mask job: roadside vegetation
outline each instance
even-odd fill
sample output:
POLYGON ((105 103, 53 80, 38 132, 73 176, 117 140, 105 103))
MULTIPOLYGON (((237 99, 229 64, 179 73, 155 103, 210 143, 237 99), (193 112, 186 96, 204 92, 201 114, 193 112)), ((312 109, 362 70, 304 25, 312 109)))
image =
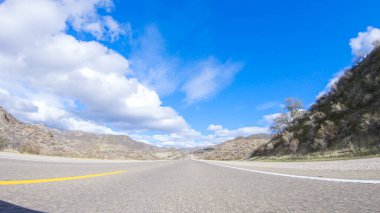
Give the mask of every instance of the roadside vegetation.
POLYGON ((29 143, 31 144, 26 144, 19 147, 18 150, 19 152, 24 153, 33 154, 37 154, 37 155, 41 153, 41 149, 38 145, 34 144, 33 144, 29 143))
POLYGON ((257 156, 250 158, 250 160, 257 161, 271 162, 302 161, 321 161, 340 160, 344 160, 364 158, 379 157, 380 157, 380 153, 374 150, 370 149, 360 149, 355 152, 345 151, 333 151, 317 152, 308 154, 300 155, 288 154, 290 155, 264 156, 257 156))

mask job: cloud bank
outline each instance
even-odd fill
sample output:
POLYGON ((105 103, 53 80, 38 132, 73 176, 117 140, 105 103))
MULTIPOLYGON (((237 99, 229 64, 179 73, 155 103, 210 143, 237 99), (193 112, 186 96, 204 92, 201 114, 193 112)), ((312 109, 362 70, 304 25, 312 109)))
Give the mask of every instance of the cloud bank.
POLYGON ((109 16, 99 16, 96 9, 109 10, 112 5, 110 1, 47 1, 37 0, 32 2, 21 0, 3 2, 0 7, 0 53, 1 85, 3 100, 16 99, 0 103, 7 106, 19 102, 19 107, 9 106, 10 110, 25 120, 35 122, 43 122, 60 128, 98 131, 103 124, 104 130, 99 132, 109 133, 110 127, 126 129, 146 129, 166 131, 181 131, 189 127, 186 121, 171 108, 163 106, 157 93, 141 84, 137 79, 125 77, 130 72, 129 61, 119 54, 96 41, 82 41, 66 33, 67 29, 71 27, 79 32, 89 33, 97 39, 115 39, 124 32, 118 23, 109 16), (35 110, 26 114, 21 105, 35 110), (77 110, 79 104, 85 109, 77 110))

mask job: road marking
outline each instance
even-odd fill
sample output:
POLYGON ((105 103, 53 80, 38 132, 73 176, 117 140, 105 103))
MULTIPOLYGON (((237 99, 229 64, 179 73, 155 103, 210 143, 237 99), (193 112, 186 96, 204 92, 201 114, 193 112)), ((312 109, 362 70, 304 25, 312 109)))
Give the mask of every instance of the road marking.
POLYGON ((246 171, 258 173, 263 174, 278 176, 294 178, 303 179, 315 180, 324 181, 338 182, 347 183, 353 183, 372 184, 380 184, 380 180, 369 180, 349 179, 329 178, 318 177, 306 176, 294 175, 278 173, 262 171, 237 167, 224 165, 208 162, 200 160, 197 161, 202 162, 204 162, 205 163, 223 167, 229 168, 246 171))
POLYGON ((93 174, 78 176, 61 177, 57 178, 38 179, 24 180, 12 180, 0 181, 0 185, 12 185, 29 184, 40 183, 55 182, 71 180, 75 180, 91 178, 96 177, 111 175, 118 174, 126 172, 127 171, 116 171, 112 172, 108 172, 104 173, 93 174))

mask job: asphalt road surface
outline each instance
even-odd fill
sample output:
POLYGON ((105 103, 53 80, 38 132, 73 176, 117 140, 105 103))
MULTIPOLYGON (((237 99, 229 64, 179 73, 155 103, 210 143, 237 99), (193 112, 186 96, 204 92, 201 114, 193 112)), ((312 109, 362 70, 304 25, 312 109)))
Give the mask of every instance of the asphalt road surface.
POLYGON ((18 160, 14 159, 0 158, 0 212, 380 212, 380 184, 349 183, 297 178, 253 172, 215 165, 205 162, 190 159, 167 161, 128 162, 116 161, 103 162, 99 161, 38 161, 27 159, 18 160), (26 182, 31 180, 41 180, 40 183, 26 182))

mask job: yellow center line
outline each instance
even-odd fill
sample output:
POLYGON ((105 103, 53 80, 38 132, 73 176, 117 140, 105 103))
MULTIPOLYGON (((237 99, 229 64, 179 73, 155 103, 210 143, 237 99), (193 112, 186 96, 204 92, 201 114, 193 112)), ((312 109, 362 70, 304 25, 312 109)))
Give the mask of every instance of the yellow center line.
POLYGON ((115 171, 113 172, 109 172, 103 173, 93 174, 78 176, 61 177, 55 178, 38 179, 26 180, 12 180, 0 181, 0 185, 12 185, 29 184, 40 183, 55 182, 71 180, 76 180, 90 178, 104 176, 118 174, 126 172, 127 171, 115 171))

